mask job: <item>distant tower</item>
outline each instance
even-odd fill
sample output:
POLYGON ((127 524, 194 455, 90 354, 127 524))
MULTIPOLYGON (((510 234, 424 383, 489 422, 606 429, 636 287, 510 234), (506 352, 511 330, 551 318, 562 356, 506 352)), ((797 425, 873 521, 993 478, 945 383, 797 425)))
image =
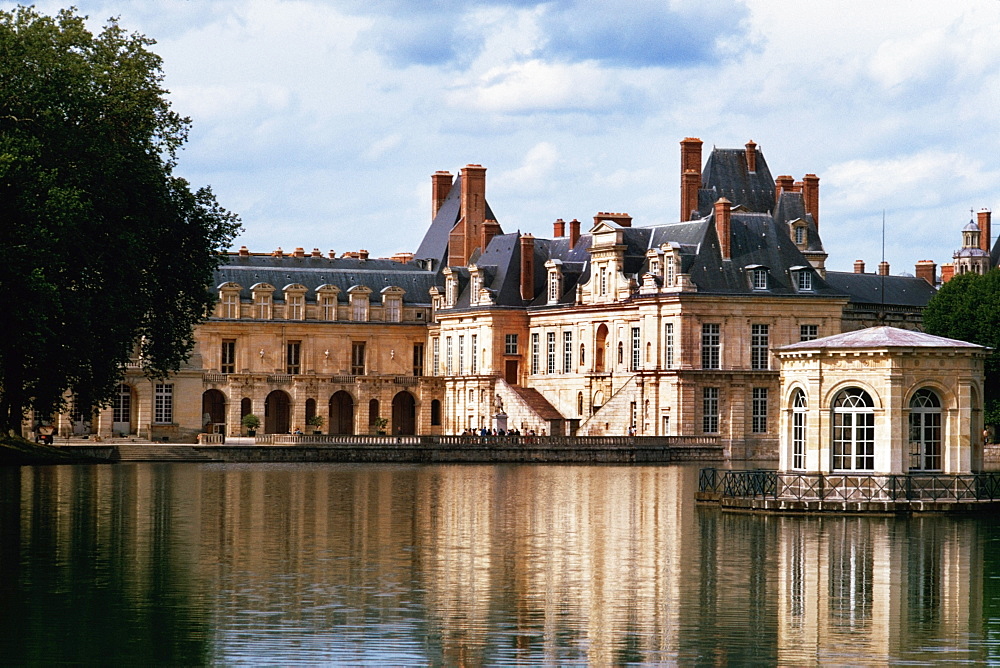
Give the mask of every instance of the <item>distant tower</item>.
POLYGON ((955 275, 970 273, 984 274, 990 270, 990 254, 982 248, 980 227, 975 220, 971 220, 962 230, 962 248, 953 254, 955 275))

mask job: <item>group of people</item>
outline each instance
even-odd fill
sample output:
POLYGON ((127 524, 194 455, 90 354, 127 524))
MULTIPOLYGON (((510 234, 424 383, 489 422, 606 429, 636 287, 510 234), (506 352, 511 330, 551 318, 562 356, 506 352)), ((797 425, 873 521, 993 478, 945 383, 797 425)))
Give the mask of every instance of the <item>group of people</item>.
MULTIPOLYGON (((495 428, 491 429, 483 427, 478 430, 471 428, 465 430, 460 434, 463 436, 478 436, 482 437, 491 436, 522 436, 521 431, 516 428, 506 429, 501 428, 499 429, 495 428)), ((523 435, 528 436, 536 436, 535 429, 530 429, 523 435)), ((544 429, 541 435, 545 436, 544 429)))

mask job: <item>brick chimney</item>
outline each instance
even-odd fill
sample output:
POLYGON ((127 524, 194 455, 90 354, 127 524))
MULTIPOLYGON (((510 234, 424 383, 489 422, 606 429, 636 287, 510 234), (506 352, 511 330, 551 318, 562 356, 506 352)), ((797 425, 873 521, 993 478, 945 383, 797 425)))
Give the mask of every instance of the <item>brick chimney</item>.
POLYGON ((242 245, 239 250, 238 253, 240 257, 249 257, 250 254, 248 249, 246 245, 242 245))
POLYGON ((496 220, 489 219, 483 222, 481 230, 480 248, 485 251, 493 237, 501 233, 501 229, 500 226, 496 220))
POLYGON ((775 178, 775 200, 779 199, 782 192, 792 192, 795 190, 793 177, 789 175, 781 175, 775 178))
POLYGON ((818 230, 819 220, 819 177, 815 174, 806 174, 803 179, 802 191, 804 204, 806 212, 811 214, 818 230))
POLYGON ((476 164, 469 164, 461 170, 461 192, 459 221, 451 231, 449 237, 448 262, 449 266, 465 266, 476 247, 482 243, 486 208, 485 193, 485 179, 486 169, 476 164))
POLYGON ((574 219, 569 222, 569 248, 574 248, 580 237, 580 220, 574 219))
POLYGON ((278 257, 280 258, 284 256, 284 253, 281 247, 279 247, 271 253, 273 257, 278 257))
POLYGON ((725 260, 731 259, 731 211, 732 205, 730 201, 724 197, 716 201, 714 208, 715 216, 715 227, 717 235, 719 239, 721 256, 725 260))
POLYGON ((296 247, 293 253, 293 256, 297 258, 301 258, 305 257, 305 255, 303 247, 296 247))
POLYGON ((531 301, 534 297, 534 237, 529 233, 520 237, 520 288, 521 298, 526 301, 531 301))
POLYGON ((865 274, 865 262, 859 259, 854 261, 854 274, 865 274))
POLYGON ((565 236, 565 221, 560 218, 555 221, 553 225, 553 238, 560 238, 565 236))
POLYGON ((334 249, 330 249, 328 255, 329 259, 334 259, 338 256, 336 256, 336 252, 334 249))
POLYGON ((358 259, 363 260, 367 260, 369 256, 369 251, 365 249, 362 249, 357 252, 357 255, 358 259))
POLYGON ((322 253, 319 249, 314 247, 311 252, 311 257, 322 257, 322 253))
POLYGON ((988 253, 991 253, 991 211, 985 208, 977 213, 977 221, 980 232, 980 248, 988 253))
POLYGON ((955 265, 952 263, 949 263, 941 265, 941 280, 942 284, 946 283, 954 277, 955 265))
POLYGON ((680 221, 687 221, 692 219, 692 212, 698 208, 698 192, 701 182, 702 157, 701 159, 702 143, 701 139, 688 137, 681 141, 681 171, 680 221))
POLYGON ((922 278, 932 286, 935 286, 936 276, 936 263, 931 260, 921 260, 916 263, 915 268, 915 276, 918 278, 922 278))
POLYGON ((886 276, 890 275, 890 266, 888 262, 883 260, 879 263, 878 268, 878 276, 886 276))
POLYGON ((745 145, 746 151, 746 158, 747 168, 750 173, 756 173, 756 167, 757 154, 756 149, 757 145, 752 139, 745 145))
POLYGON ((453 184, 453 177, 451 173, 447 171, 437 171, 432 176, 432 216, 431 220, 433 221, 448 195, 453 184))

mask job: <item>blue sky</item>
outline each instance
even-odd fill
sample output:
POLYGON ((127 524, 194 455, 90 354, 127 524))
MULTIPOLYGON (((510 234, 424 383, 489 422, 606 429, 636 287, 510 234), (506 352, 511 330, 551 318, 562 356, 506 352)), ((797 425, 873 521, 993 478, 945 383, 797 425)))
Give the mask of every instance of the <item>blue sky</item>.
MULTIPOLYGON (((590 220, 597 211, 628 211, 639 225, 676 221, 679 208, 679 140, 699 136, 706 147, 741 147, 752 138, 761 148, 773 174, 820 175, 820 225, 831 269, 850 270, 855 258, 878 264, 883 209, 887 220, 886 255, 894 273, 912 272, 916 260, 950 261, 972 209, 997 209, 1000 168, 1000 1, 836 1, 574 0, 487 2, 376 0, 80 0, 76 6, 97 25, 114 14, 125 27, 156 39, 175 109, 194 121, 178 171, 195 185, 212 185, 222 205, 241 214, 245 230, 236 243, 257 251, 319 247, 323 252, 368 249, 375 257, 415 250, 430 218, 430 175, 437 170, 456 171, 469 162, 487 166, 487 196, 504 230, 550 236, 555 218, 590 220)), ((37 2, 39 10, 52 14, 60 3, 37 2)))

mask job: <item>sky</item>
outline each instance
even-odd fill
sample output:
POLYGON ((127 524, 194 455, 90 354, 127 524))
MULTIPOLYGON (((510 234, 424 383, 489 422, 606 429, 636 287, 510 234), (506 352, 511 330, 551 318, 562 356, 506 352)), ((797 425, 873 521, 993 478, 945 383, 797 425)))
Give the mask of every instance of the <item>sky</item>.
MULTIPOLYGON (((503 230, 551 237, 553 220, 578 218, 588 224, 598 211, 629 212, 637 226, 675 222, 679 216, 679 141, 688 136, 703 139, 705 152, 757 142, 773 175, 820 176, 820 228, 830 269, 850 271, 855 259, 864 259, 871 272, 882 256, 881 221, 885 218, 885 255, 893 274, 913 273, 916 260, 948 261, 961 244, 960 231, 975 211, 1000 207, 1000 0, 767 1, 763 0, 514 0, 510 2, 433 0, 77 0, 95 30, 111 15, 124 27, 155 39, 174 109, 193 122, 177 171, 195 186, 211 185, 221 205, 241 215, 244 230, 235 243, 256 252, 318 248, 324 253, 367 249, 375 258, 415 250, 431 220, 430 175, 474 163, 487 167, 487 198, 503 230)), ((52 14, 65 4, 38 1, 38 10, 52 14)))

